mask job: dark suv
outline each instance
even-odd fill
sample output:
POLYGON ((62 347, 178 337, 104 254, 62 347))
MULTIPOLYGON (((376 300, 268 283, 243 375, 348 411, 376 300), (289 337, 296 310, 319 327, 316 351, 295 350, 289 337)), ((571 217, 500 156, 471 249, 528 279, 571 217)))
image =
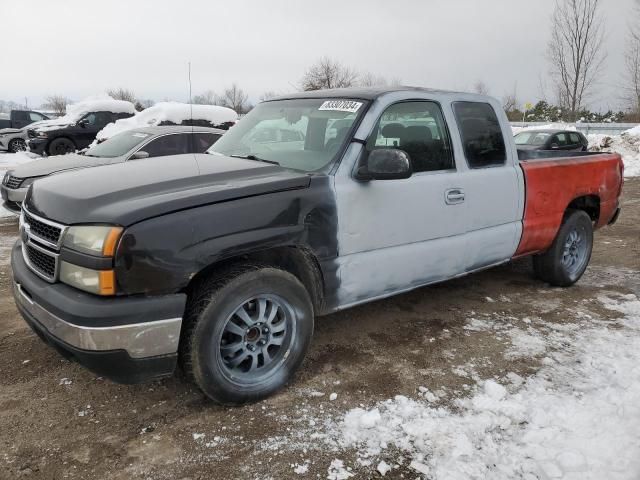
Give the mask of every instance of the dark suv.
POLYGON ((78 121, 64 125, 47 125, 34 129, 29 129, 29 147, 32 152, 42 155, 61 155, 88 147, 94 140, 98 132, 108 124, 123 118, 131 117, 133 113, 117 113, 106 111, 96 111, 84 114, 78 121))

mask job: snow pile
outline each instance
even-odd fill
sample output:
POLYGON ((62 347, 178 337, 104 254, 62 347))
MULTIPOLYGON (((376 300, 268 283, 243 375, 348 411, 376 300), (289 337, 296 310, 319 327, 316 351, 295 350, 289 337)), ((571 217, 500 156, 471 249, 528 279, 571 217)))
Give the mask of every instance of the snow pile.
POLYGON ((482 382, 472 397, 456 400, 455 411, 402 396, 383 402, 368 410, 357 408, 348 412, 341 423, 339 443, 346 448, 357 447, 361 461, 399 450, 409 456, 411 469, 430 478, 466 479, 471 478, 514 479, 640 479, 640 363, 637 358, 640 347, 640 301, 633 294, 615 298, 602 297, 598 300, 606 308, 620 312, 625 317, 611 325, 598 319, 584 320, 573 328, 559 328, 556 334, 565 337, 565 346, 544 359, 542 369, 524 382, 513 382, 506 388, 492 379, 482 382))
POLYGON ((227 127, 236 122, 238 118, 236 112, 229 108, 210 105, 193 105, 176 102, 160 102, 127 119, 122 119, 108 125, 97 134, 97 140, 104 140, 120 132, 136 128, 155 126, 168 123, 179 125, 192 119, 201 122, 205 122, 211 126, 227 127))
POLYGON ((57 129, 74 123, 81 119, 85 114, 91 112, 106 111, 114 113, 125 113, 136 114, 135 106, 131 102, 120 100, 116 100, 105 94, 101 95, 91 96, 81 101, 74 104, 67 105, 66 112, 64 116, 55 119, 38 122, 37 129, 43 131, 57 129))
POLYGON ((589 150, 594 151, 613 152, 618 153, 622 156, 625 169, 624 174, 625 177, 631 177, 640 176, 640 125, 622 133, 621 135, 613 136, 598 134, 591 134, 587 136, 589 143, 589 150))

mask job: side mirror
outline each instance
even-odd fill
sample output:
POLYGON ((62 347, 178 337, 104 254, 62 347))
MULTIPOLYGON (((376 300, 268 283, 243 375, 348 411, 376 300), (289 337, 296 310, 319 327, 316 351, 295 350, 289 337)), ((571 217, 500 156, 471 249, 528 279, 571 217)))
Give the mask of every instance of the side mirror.
POLYGON ((79 126, 82 128, 86 128, 88 121, 85 119, 82 120, 77 123, 78 127, 79 126))
POLYGON ((355 178, 362 181, 377 180, 384 180, 405 179, 411 177, 412 173, 412 168, 410 158, 406 152, 396 149, 377 149, 370 152, 363 165, 360 166, 356 174, 355 178))
POLYGON ((149 157, 149 156, 148 152, 140 150, 140 151, 135 152, 129 159, 131 160, 140 159, 144 159, 149 157))
POLYGON ((555 150, 559 149, 559 145, 555 143, 552 143, 550 146, 551 149, 555 150))

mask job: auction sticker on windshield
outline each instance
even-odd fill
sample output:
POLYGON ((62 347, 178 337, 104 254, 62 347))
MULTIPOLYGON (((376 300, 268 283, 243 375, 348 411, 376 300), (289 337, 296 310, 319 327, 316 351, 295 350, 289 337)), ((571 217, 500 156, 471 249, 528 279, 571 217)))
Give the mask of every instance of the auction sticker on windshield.
POLYGON ((330 101, 325 101, 319 108, 319 110, 325 110, 340 111, 354 113, 362 106, 361 102, 352 101, 348 100, 332 100, 330 101))

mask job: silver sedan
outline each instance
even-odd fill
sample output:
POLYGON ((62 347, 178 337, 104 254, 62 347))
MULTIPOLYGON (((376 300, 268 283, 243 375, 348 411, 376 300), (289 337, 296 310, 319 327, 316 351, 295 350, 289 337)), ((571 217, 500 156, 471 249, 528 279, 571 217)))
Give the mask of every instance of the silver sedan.
POLYGON ((37 179, 61 172, 77 169, 169 155, 192 153, 203 153, 224 134, 224 130, 202 127, 180 126, 156 126, 129 130, 118 134, 80 153, 48 157, 32 161, 7 172, 0 186, 0 190, 5 208, 18 213, 29 186, 37 179))

